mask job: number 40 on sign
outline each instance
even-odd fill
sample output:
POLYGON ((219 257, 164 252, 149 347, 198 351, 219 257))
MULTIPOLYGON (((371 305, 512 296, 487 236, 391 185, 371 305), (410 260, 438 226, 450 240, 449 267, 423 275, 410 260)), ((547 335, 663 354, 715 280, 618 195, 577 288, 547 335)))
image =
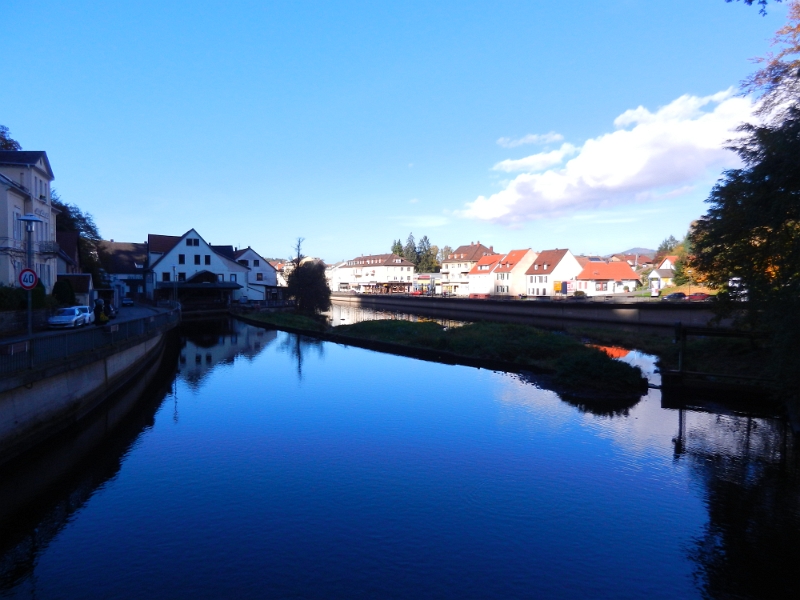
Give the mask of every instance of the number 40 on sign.
POLYGON ((35 271, 31 269, 26 268, 21 271, 18 279, 21 287, 26 290, 31 290, 36 287, 38 281, 38 277, 35 271))

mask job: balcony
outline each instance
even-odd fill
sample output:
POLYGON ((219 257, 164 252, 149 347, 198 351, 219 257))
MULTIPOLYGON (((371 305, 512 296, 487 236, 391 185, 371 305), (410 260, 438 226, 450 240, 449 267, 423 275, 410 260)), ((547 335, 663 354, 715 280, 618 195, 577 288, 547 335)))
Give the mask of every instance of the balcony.
POLYGON ((56 241, 43 241, 37 243, 37 252, 40 254, 57 254, 60 248, 56 241))

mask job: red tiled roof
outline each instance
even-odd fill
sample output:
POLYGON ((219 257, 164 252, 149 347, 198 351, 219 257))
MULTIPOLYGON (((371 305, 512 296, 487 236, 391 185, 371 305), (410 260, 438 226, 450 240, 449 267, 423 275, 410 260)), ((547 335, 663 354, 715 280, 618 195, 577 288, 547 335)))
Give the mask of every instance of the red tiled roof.
POLYGON ((537 274, 546 274, 551 273, 557 264, 561 261, 568 251, 567 249, 557 249, 553 250, 545 250, 541 252, 526 273, 526 275, 537 274))
POLYGON ((589 262, 584 267, 580 274, 575 278, 578 280, 612 280, 616 281, 631 280, 638 280, 638 276, 626 262, 601 263, 589 262))
POLYGON ((659 265, 659 268, 662 268, 665 261, 669 260, 673 265, 680 259, 677 255, 667 255, 662 259, 659 265))
POLYGON ((148 252, 161 253, 165 254, 174 248, 182 238, 184 236, 174 236, 166 235, 148 234, 148 252))
POLYGON ((482 256, 469 272, 469 275, 474 275, 490 273, 494 267, 504 256, 500 254, 490 254, 492 255, 482 256), (478 269, 482 266, 488 266, 488 269, 478 269))
POLYGON ((531 251, 530 249, 526 249, 522 250, 513 250, 506 255, 501 259, 500 264, 494 271, 498 273, 505 272, 511 272, 515 266, 517 266, 527 253, 531 251))
POLYGON ((465 261, 477 261, 482 256, 495 254, 493 247, 488 248, 478 242, 460 246, 450 254, 451 258, 447 258, 442 262, 465 261))

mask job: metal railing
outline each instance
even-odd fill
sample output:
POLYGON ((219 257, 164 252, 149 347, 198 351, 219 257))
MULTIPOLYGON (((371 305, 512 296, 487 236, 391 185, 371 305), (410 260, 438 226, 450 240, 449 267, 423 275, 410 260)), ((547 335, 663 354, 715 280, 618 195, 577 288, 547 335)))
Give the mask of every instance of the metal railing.
POLYGON ((92 326, 82 329, 53 335, 35 336, 29 340, 0 344, 0 377, 9 375, 73 359, 85 354, 114 347, 124 342, 140 339, 144 340, 173 327, 180 321, 180 311, 173 311, 118 323, 110 322, 103 326, 92 326))

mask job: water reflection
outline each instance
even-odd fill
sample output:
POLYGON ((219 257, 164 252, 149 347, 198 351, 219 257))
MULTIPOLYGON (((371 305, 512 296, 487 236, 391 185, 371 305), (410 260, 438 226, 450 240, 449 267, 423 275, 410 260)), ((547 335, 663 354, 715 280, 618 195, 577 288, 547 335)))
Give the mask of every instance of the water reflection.
POLYGON ((387 311, 377 310, 344 304, 338 304, 334 302, 326 315, 328 318, 331 326, 349 325, 365 321, 376 320, 403 320, 413 322, 435 322, 446 327, 456 327, 461 326, 466 322, 444 318, 437 318, 429 317, 396 311, 387 311))
MULTIPOLYGON (((109 428, 109 411, 0 476, 0 596, 193 597, 403 597, 418 593, 439 597, 793 597, 800 549, 800 482, 794 439, 782 419, 698 409, 698 399, 686 398, 682 408, 664 408, 658 388, 632 406, 606 409, 576 405, 517 376, 427 362, 341 346, 225 320, 185 326, 150 384, 139 382, 130 416, 109 428), (186 403, 182 420, 175 422, 174 401, 185 388, 203 402, 186 403)), ((632 361, 657 382, 653 358, 632 351, 619 359, 632 361)))

